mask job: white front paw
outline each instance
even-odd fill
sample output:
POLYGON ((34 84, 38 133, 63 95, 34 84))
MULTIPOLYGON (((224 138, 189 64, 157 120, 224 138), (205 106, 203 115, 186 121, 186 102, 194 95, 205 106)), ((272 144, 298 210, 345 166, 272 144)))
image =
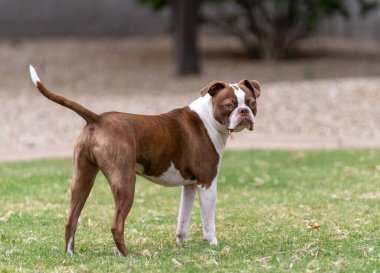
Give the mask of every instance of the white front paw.
POLYGON ((177 233, 177 243, 183 243, 187 242, 188 239, 187 234, 185 234, 177 233))
POLYGON ((218 245, 218 242, 215 236, 211 236, 213 237, 204 237, 204 241, 206 241, 210 244, 208 245, 218 245))

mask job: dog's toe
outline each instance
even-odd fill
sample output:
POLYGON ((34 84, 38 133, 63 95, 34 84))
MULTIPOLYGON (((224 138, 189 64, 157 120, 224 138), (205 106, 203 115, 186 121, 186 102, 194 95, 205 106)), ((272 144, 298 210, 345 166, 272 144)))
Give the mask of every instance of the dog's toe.
POLYGON ((187 235, 183 234, 181 234, 177 233, 177 243, 183 243, 187 242, 188 238, 187 235))
POLYGON ((216 237, 211 237, 213 238, 204 238, 204 241, 206 241, 210 244, 208 245, 212 245, 215 246, 213 245, 218 245, 218 241, 217 241, 216 237))

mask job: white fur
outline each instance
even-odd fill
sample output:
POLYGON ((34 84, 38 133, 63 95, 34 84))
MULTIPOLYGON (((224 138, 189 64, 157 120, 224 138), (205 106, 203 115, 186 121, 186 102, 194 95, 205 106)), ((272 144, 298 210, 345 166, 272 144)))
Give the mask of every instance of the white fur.
POLYGON ((202 220, 204 239, 211 245, 217 245, 218 243, 216 238, 215 217, 216 196, 217 190, 217 179, 215 178, 212 182, 211 187, 207 188, 200 186, 198 186, 198 190, 200 206, 202 220))
MULTIPOLYGON (((136 173, 137 173, 156 183, 166 186, 175 186, 184 185, 181 198, 181 204, 178 218, 177 237, 177 242, 182 243, 186 241, 187 237, 192 208, 195 197, 196 189, 198 189, 203 229, 204 239, 211 245, 217 245, 215 222, 215 213, 217 186, 217 174, 213 180, 211 186, 207 188, 199 185, 194 184, 198 181, 187 180, 182 177, 180 173, 175 167, 171 162, 171 166, 159 177, 148 176, 143 174, 143 166, 136 164, 136 173)), ((202 121, 215 148, 219 156, 219 160, 217 168, 218 175, 222 157, 222 153, 229 135, 229 131, 213 117, 213 110, 212 98, 208 93, 192 102, 189 107, 192 111, 196 112, 202 121)), ((235 118, 238 109, 242 107, 247 107, 245 104, 245 94, 237 84, 233 84, 234 91, 238 101, 238 106, 235 110, 235 115, 230 117, 235 118)), ((252 111, 248 108, 253 118, 252 111)))
POLYGON ((237 98, 238 102, 238 107, 241 107, 245 105, 245 92, 241 90, 239 86, 237 84, 238 89, 236 90, 234 90, 234 92, 237 98))
POLYGON ((207 130, 209 136, 220 158, 221 158, 222 153, 229 135, 229 133, 225 126, 221 124, 215 119, 213 114, 212 97, 208 94, 204 95, 191 103, 189 106, 192 111, 196 112, 202 121, 207 130))
POLYGON ((178 218, 177 237, 177 242, 179 243, 183 243, 187 241, 188 235, 189 224, 191 216, 191 213, 194 201, 197 188, 197 186, 195 185, 185 185, 182 190, 181 201, 180 209, 178 218))
POLYGON ((232 129, 238 132, 244 129, 244 127, 238 128, 239 124, 239 116, 238 112, 243 108, 248 109, 250 117, 254 124, 255 120, 255 119, 251 109, 245 104, 245 92, 240 88, 238 84, 230 84, 231 87, 233 87, 235 95, 236 95, 238 101, 238 105, 233 111, 230 116, 230 122, 229 129, 232 129))
POLYGON ((37 86, 38 82, 41 82, 36 72, 36 71, 32 65, 29 66, 29 67, 31 79, 32 79, 33 83, 37 86))
POLYGON ((184 179, 181 174, 175 167, 173 163, 171 163, 171 164, 167 170, 162 174, 158 177, 146 175, 143 172, 143 168, 140 164, 136 164, 136 173, 137 173, 142 176, 153 182, 167 187, 171 187, 185 185, 194 184, 197 182, 194 180, 184 179))
POLYGON ((73 238, 72 236, 69 240, 67 248, 67 253, 71 255, 72 256, 74 255, 73 248, 73 238))
MULTIPOLYGON (((219 173, 220 165, 221 165, 222 153, 229 135, 228 129, 214 118, 213 111, 212 97, 208 93, 194 101, 189 105, 190 109, 198 114, 206 128, 209 136, 219 156, 219 162, 217 168, 217 174, 219 173)), ((211 245, 216 245, 218 244, 216 236, 215 221, 216 191, 217 193, 217 176, 213 180, 211 186, 207 188, 198 185, 198 190, 200 205, 202 220, 204 239, 211 245)), ((238 84, 234 84, 233 88, 238 100, 239 105, 245 105, 245 93, 239 88, 238 84)))

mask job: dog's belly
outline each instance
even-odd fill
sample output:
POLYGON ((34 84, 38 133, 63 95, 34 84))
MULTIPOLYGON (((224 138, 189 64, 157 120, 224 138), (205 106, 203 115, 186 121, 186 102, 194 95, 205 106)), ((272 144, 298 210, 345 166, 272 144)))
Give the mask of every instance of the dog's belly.
POLYGON ((144 172, 144 168, 141 164, 136 164, 136 166, 135 170, 137 174, 155 183, 163 186, 170 187, 185 185, 194 184, 196 183, 196 180, 194 180, 184 179, 178 170, 175 168, 173 163, 171 163, 170 167, 163 173, 159 176, 150 176, 143 173, 144 172))

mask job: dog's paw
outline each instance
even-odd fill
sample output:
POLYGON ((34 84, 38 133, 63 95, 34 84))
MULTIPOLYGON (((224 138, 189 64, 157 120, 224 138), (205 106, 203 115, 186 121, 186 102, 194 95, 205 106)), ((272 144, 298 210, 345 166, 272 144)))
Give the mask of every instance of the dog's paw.
POLYGON ((208 245, 212 245, 214 246, 218 245, 218 241, 217 241, 216 237, 212 237, 208 238, 204 238, 204 241, 206 241, 210 244, 208 245))
POLYGON ((185 243, 186 243, 188 239, 187 235, 185 234, 183 234, 177 233, 177 243, 182 243, 180 244, 185 243))

